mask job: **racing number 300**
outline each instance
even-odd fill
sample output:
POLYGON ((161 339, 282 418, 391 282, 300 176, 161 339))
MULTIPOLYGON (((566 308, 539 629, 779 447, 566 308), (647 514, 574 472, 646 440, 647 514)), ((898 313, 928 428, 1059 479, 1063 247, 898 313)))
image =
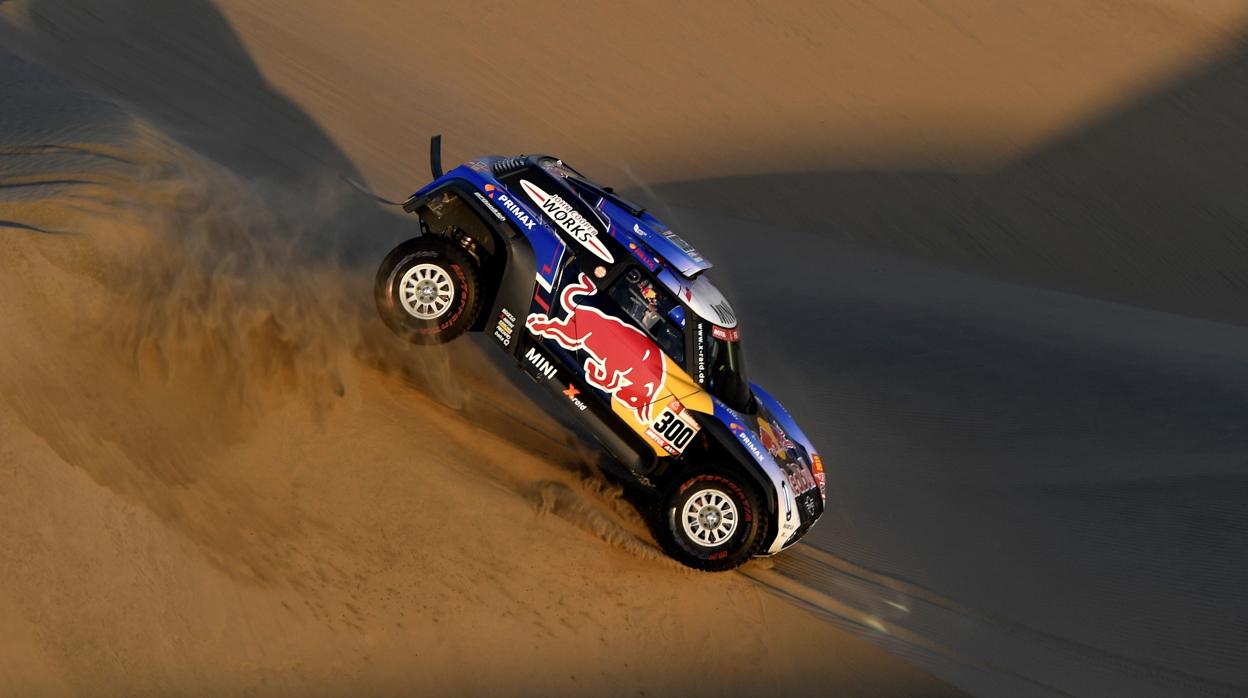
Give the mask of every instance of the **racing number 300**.
POLYGON ((656 431, 668 439, 670 443, 681 451, 693 436, 695 432, 693 428, 675 417, 671 411, 664 411, 653 427, 656 431))

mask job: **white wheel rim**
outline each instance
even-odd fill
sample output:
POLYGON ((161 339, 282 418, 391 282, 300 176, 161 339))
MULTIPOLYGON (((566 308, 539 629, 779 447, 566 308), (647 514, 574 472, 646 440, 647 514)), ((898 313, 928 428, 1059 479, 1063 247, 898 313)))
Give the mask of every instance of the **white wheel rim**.
POLYGON ((697 492, 687 500, 681 515, 681 523, 686 536, 694 543, 702 547, 712 548, 723 544, 733 535, 738 523, 737 507, 730 497, 716 489, 705 489, 697 492))
POLYGON ((414 266, 405 273, 400 280, 399 291, 401 305, 412 316, 422 320, 432 320, 441 316, 450 308, 455 296, 455 290, 450 275, 440 266, 428 263, 423 263, 414 266))

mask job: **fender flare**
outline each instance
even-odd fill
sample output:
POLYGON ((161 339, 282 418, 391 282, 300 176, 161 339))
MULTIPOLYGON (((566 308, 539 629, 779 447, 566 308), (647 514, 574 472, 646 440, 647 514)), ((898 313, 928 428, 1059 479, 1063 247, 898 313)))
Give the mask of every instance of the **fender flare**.
POLYGON ((713 415, 695 412, 694 417, 702 428, 735 459, 738 468, 748 474, 759 487, 765 498, 766 511, 773 524, 768 532, 769 541, 765 549, 766 555, 777 552, 801 523, 796 500, 784 475, 768 454, 764 454, 765 463, 760 463, 750 455, 718 414, 713 415))

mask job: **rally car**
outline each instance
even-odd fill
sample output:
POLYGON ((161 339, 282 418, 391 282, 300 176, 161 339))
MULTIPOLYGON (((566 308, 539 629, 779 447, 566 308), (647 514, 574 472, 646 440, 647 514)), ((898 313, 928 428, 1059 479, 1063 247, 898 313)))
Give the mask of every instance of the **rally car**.
POLYGON ((654 536, 668 554, 688 566, 707 571, 732 570, 753 556, 773 555, 800 539, 823 512, 827 493, 821 456, 779 402, 746 378, 737 315, 704 272, 712 266, 693 247, 643 208, 591 180, 558 158, 541 155, 478 158, 442 173, 437 136, 431 149, 434 180, 401 205, 419 218, 421 234, 398 245, 384 259, 376 276, 375 301, 388 328, 415 344, 448 343, 468 331, 483 331, 535 381, 554 393, 612 456, 606 466, 646 495, 654 536))

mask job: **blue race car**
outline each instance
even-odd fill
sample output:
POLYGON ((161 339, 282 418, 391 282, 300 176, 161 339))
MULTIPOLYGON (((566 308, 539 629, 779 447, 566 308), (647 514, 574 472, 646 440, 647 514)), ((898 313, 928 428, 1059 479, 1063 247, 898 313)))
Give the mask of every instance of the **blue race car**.
POLYGON ((691 567, 714 572, 735 568, 753 556, 774 554, 798 541, 824 511, 826 495, 823 465, 814 447, 778 402, 746 377, 737 318, 730 304, 703 273, 711 266, 694 248, 638 205, 593 182, 559 159, 547 156, 481 157, 442 174, 437 136, 431 147, 434 181, 412 195, 402 207, 418 216, 422 234, 400 244, 386 256, 376 276, 375 299, 382 318, 395 333, 417 344, 445 343, 468 331, 485 331, 535 380, 563 401, 616 460, 608 465, 612 475, 644 491, 653 535, 670 556, 691 567))

